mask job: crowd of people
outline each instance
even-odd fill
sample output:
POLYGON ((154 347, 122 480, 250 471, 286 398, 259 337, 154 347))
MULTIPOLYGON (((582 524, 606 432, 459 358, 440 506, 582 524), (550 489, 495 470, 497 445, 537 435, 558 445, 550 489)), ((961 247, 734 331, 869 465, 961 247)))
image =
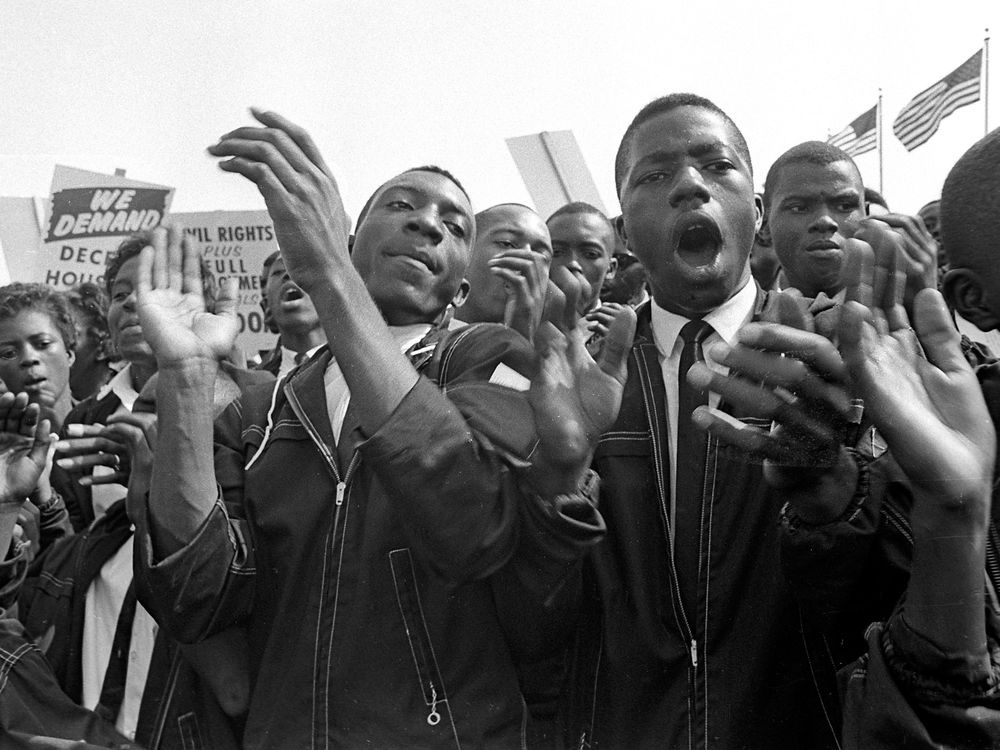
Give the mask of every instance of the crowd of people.
POLYGON ((940 196, 913 216, 892 212, 845 152, 822 141, 794 145, 771 165, 757 194, 750 150, 736 123, 713 102, 692 94, 671 94, 639 110, 621 140, 614 169, 621 216, 575 201, 546 217, 516 202, 476 211, 461 181, 440 166, 414 166, 379 185, 353 223, 344 211, 335 179, 307 132, 277 114, 261 111, 208 149, 222 169, 255 183, 266 204, 281 248, 262 265, 260 305, 277 344, 249 363, 236 348, 235 290, 214 281, 176 224, 128 238, 108 261, 103 282, 64 293, 30 282, 0 287, 0 696, 0 747, 231 748, 984 748, 1000 746, 1000 543, 993 504, 1000 395, 1000 359, 958 332, 956 320, 988 332, 1000 327, 1000 269, 992 253, 1000 225, 1000 129, 973 145, 951 170, 940 196))

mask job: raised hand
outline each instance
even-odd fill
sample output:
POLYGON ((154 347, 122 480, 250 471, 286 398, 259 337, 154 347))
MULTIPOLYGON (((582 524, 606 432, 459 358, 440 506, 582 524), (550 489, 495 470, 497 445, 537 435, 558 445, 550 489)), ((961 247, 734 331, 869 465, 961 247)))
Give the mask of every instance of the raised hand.
POLYGON ((154 352, 160 368, 194 359, 220 360, 230 353, 238 331, 232 278, 221 286, 213 313, 207 309, 203 289, 200 257, 197 250, 186 241, 182 226, 172 226, 168 229, 154 229, 152 245, 144 248, 139 257, 137 293, 137 308, 144 335, 154 352))
MULTIPOLYGON (((961 352, 959 339, 942 296, 934 289, 919 291, 914 302, 915 333, 901 304, 885 311, 867 306, 864 299, 847 301, 841 316, 840 345, 854 386, 888 443, 896 459, 918 491, 923 492, 935 505, 945 505, 984 522, 989 512, 989 489, 992 485, 996 436, 976 377, 961 352)), ((919 519, 921 504, 913 510, 919 519)))
POLYGON ((504 281, 506 291, 508 296, 504 314, 504 325, 517 331, 530 342, 534 340, 534 336, 540 324, 544 311, 548 283, 550 260, 546 255, 532 250, 518 248, 501 252, 488 261, 491 273, 504 281))
POLYGON ((884 266, 892 261, 905 276, 904 304, 910 312, 916 295, 923 288, 936 288, 938 268, 937 262, 938 246, 920 218, 901 214, 890 214, 871 217, 863 221, 855 237, 871 246, 875 255, 876 266, 884 266))
POLYGON ((273 112, 265 112, 252 108, 250 113, 263 127, 242 127, 229 132, 207 150, 215 157, 231 157, 219 163, 221 170, 240 174, 256 184, 264 199, 273 222, 284 262, 291 277, 308 293, 317 279, 325 278, 331 254, 338 253, 347 258, 350 221, 345 212, 337 183, 310 136, 305 130, 273 112))
POLYGON ((0 395, 0 511, 17 513, 28 496, 34 489, 46 465, 48 451, 51 440, 49 419, 40 419, 40 407, 36 404, 31 404, 26 393, 15 394, 8 392, 0 395))
POLYGON ((591 453, 600 435, 613 424, 619 410, 627 369, 627 358, 635 331, 636 319, 634 311, 626 306, 611 323, 599 360, 595 361, 586 350, 585 339, 587 332, 577 319, 576 302, 587 282, 562 266, 551 269, 551 278, 557 288, 547 306, 550 319, 541 325, 535 340, 539 361, 539 370, 529 389, 528 398, 534 413, 540 444, 534 462, 533 481, 540 492, 551 494, 571 492, 589 465, 591 453))
MULTIPOLYGON (((983 575, 997 439, 977 378, 961 352, 960 339, 943 299, 937 289, 923 289, 916 294, 913 307, 914 333, 902 304, 903 272, 894 274, 892 302, 879 307, 873 300, 875 262, 868 252, 861 262, 859 279, 841 313, 838 341, 855 391, 865 399, 866 409, 885 438, 893 456, 908 477, 914 498, 909 518, 914 547, 902 615, 910 627, 959 664, 959 654, 967 654, 965 663, 987 662, 983 575)), ((941 669, 937 659, 931 668, 941 669)))

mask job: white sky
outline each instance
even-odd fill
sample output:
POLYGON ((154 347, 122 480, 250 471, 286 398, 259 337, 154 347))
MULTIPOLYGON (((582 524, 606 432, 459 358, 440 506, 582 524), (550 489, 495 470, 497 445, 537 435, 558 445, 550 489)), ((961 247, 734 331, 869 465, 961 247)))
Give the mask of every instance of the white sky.
MULTIPOLYGON (((502 201, 530 202, 503 138, 547 130, 573 129, 608 209, 617 209, 613 180, 613 155, 628 121, 645 102, 671 91, 692 91, 712 99, 731 115, 748 138, 760 185, 770 163, 789 146, 837 132, 874 103, 881 85, 885 102, 885 193, 894 209, 912 212, 937 194, 951 164, 984 132, 983 103, 972 104, 946 119, 932 140, 909 155, 891 133, 891 121, 910 98, 958 66, 981 46, 986 26, 1000 33, 1000 2, 993 0, 827 3, 670 0, 599 2, 421 0, 417 2, 136 2, 6 0, 0 5, 2 100, 0 108, 0 195, 47 195, 55 163, 104 172, 126 167, 129 177, 174 186, 173 211, 263 208, 255 187, 219 170, 203 150, 223 133, 248 121, 247 105, 275 109, 310 129, 335 170, 352 216, 379 182, 410 166, 433 162, 452 170, 466 184, 478 209, 502 201)), ((1000 127, 1000 45, 992 43, 990 126, 1000 127)), ((866 183, 878 187, 878 161, 873 153, 858 158, 866 183)))

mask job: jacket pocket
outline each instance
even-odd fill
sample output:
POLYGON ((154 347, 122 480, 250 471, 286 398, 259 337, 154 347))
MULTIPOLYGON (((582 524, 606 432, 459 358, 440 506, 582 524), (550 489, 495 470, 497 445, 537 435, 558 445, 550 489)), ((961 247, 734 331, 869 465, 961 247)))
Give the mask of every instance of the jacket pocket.
POLYGON ((184 750, 202 750, 207 747, 202 738, 196 713, 190 712, 179 716, 177 720, 180 739, 184 750))
POLYGON ((414 566, 409 548, 392 550, 389 555, 397 599, 423 697, 428 710, 426 721, 430 727, 438 726, 442 718, 441 709, 447 710, 447 698, 425 622, 416 582, 414 566))

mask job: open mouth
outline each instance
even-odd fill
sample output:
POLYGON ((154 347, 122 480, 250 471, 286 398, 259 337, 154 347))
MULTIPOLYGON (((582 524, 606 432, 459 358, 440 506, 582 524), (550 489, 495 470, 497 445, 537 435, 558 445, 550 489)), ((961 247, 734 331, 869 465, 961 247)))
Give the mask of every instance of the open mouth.
POLYGON ((722 244, 721 232, 714 222, 706 218, 698 218, 691 221, 685 226, 680 229, 677 241, 677 251, 685 261, 693 265, 702 265, 712 262, 717 255, 722 244))
POLYGON ((286 287, 282 292, 281 301, 284 302, 295 301, 304 298, 304 293, 298 286, 293 284, 286 287))

